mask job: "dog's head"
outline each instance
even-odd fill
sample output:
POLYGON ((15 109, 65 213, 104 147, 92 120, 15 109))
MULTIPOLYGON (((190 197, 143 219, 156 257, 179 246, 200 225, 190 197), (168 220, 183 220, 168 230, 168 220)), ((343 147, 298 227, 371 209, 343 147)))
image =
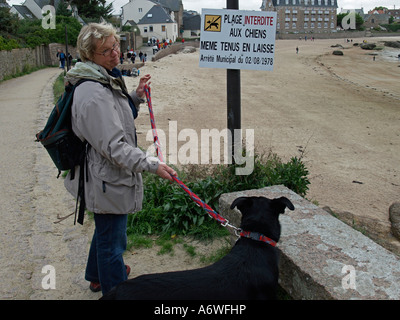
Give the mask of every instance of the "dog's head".
POLYGON ((286 208, 294 211, 294 206, 290 200, 285 197, 276 198, 271 200, 265 197, 239 197, 233 201, 230 207, 232 209, 236 207, 239 209, 242 214, 242 219, 240 227, 243 230, 261 233, 277 242, 280 236, 280 231, 279 214, 283 214, 286 208))

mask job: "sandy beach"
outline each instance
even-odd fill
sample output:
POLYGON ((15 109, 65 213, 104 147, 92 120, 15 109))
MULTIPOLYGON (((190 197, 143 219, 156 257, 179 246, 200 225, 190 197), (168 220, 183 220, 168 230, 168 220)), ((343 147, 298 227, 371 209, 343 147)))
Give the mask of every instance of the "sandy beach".
MULTIPOLYGON (((400 70, 397 55, 400 50, 386 47, 381 51, 368 51, 352 44, 361 42, 365 39, 354 39, 352 43, 342 39, 312 40, 277 40, 273 72, 241 70, 242 117, 242 129, 254 129, 256 149, 260 152, 271 150, 286 161, 295 156, 302 157, 310 172, 311 185, 307 197, 322 206, 327 206, 339 212, 346 211, 368 223, 380 222, 384 227, 389 227, 388 208, 394 201, 399 201, 400 187, 399 167, 400 151, 400 133, 398 125, 400 118, 400 70), (330 46, 337 44, 343 45, 344 56, 331 55, 334 49, 330 46), (371 54, 376 54, 375 62, 371 54)), ((171 55, 155 62, 147 62, 141 70, 142 74, 150 73, 152 77, 152 97, 157 127, 167 133, 171 122, 176 122, 178 133, 185 128, 195 129, 199 137, 201 129, 226 129, 226 70, 198 68, 198 50, 193 53, 183 53, 171 55)), ((149 128, 148 111, 143 109, 137 121, 140 145, 147 146, 152 144, 145 139, 149 128)), ((367 37, 366 41, 381 44, 382 39, 367 37)), ((163 151, 165 155, 170 151, 168 144, 163 151)), ((133 86, 137 79, 127 79, 133 86)), ((399 38, 386 38, 393 41, 399 38)))

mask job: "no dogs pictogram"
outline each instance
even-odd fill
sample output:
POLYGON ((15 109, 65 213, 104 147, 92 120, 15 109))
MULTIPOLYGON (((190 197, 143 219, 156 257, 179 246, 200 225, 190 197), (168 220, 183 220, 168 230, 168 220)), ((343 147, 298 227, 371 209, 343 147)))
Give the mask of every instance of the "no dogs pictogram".
POLYGON ((221 15, 205 15, 204 31, 219 32, 221 31, 221 15))

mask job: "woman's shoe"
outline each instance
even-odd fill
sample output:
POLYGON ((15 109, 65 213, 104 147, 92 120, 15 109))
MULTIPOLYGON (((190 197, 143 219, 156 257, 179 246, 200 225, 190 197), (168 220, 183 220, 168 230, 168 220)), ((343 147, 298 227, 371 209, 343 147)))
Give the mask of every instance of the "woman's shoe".
MULTIPOLYGON (((91 282, 89 288, 92 292, 97 292, 101 291, 101 287, 100 283, 96 282, 91 282)), ((125 265, 127 274, 128 277, 130 273, 131 272, 131 268, 127 265, 125 265)))

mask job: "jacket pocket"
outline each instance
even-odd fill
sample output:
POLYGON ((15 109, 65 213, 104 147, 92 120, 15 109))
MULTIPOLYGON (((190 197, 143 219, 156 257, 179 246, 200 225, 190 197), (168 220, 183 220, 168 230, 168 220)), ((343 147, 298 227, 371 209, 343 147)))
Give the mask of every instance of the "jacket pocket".
POLYGON ((129 170, 124 168, 117 167, 111 164, 97 163, 89 163, 89 168, 94 176, 103 182, 103 191, 106 184, 111 184, 116 186, 121 185, 131 187, 138 184, 138 178, 136 174, 129 170))

